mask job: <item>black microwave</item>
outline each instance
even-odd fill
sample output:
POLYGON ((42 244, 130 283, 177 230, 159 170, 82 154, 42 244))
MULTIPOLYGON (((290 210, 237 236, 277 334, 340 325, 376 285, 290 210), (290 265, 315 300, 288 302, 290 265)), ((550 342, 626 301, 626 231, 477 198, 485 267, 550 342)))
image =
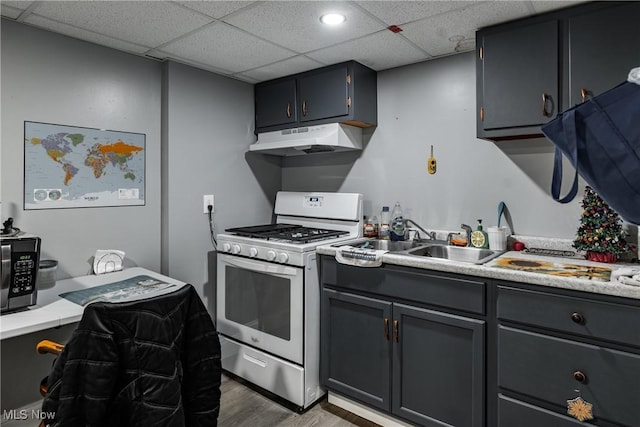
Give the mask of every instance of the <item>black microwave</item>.
POLYGON ((20 236, 0 237, 1 253, 1 297, 0 312, 4 313, 28 307, 37 303, 37 279, 40 253, 41 239, 35 236, 24 234, 20 236))

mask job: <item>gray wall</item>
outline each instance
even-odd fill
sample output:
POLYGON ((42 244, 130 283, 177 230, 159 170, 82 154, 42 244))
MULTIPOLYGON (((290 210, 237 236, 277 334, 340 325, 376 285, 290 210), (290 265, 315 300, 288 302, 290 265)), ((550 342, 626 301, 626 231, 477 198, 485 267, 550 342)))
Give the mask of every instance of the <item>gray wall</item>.
POLYGON ((523 235, 573 237, 579 224, 581 194, 569 205, 561 205, 553 201, 549 195, 553 156, 552 144, 544 139, 495 143, 476 139, 475 70, 474 53, 467 53, 385 71, 378 73, 378 127, 369 133, 365 150, 360 153, 346 153, 288 158, 283 163, 283 189, 295 191, 315 190, 364 192, 365 215, 379 215, 382 205, 393 206, 397 200, 401 203, 407 216, 429 229, 456 230, 462 222, 475 227, 476 219, 482 218, 485 225, 495 225, 497 218, 497 203, 502 200, 506 203, 513 221, 514 232, 523 235), (425 171, 431 144, 437 161, 437 173, 431 176, 425 171))
POLYGON ((213 250, 209 232, 208 217, 203 212, 203 194, 213 194, 215 198, 214 222, 217 232, 222 232, 225 228, 270 222, 275 192, 280 189, 280 158, 247 155, 248 145, 255 141, 254 128, 253 86, 170 61, 165 68, 165 83, 163 115, 165 127, 163 141, 163 219, 163 273, 194 285, 203 297, 212 313, 214 305, 212 300, 215 257, 207 253, 213 250))
POLYGON ((119 249, 125 251, 129 262, 160 271, 160 109, 162 68, 159 63, 63 36, 40 30, 7 20, 2 20, 1 45, 1 136, 1 218, 13 217, 18 228, 42 236, 42 258, 59 260, 58 278, 84 275, 91 271, 91 259, 97 249, 119 249), (146 206, 136 207, 23 210, 23 148, 24 120, 146 133, 146 206))

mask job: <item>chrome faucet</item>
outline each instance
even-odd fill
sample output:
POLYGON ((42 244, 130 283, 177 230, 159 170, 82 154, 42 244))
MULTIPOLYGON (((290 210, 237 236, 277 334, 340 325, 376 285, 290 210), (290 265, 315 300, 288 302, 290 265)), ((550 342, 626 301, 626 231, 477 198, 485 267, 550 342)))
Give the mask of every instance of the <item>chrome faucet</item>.
POLYGON ((461 227, 464 231, 465 229, 467 240, 467 246, 470 246, 471 244, 471 235, 472 231, 471 227, 465 224, 461 224, 461 227))
MULTIPOLYGON (((416 228, 424 233, 429 239, 434 240, 436 239, 436 235, 434 231, 429 232, 427 231, 414 221, 410 219, 405 219, 405 226, 409 228, 409 224, 413 224, 416 228)), ((420 236, 418 232, 418 239, 420 239, 420 236)))

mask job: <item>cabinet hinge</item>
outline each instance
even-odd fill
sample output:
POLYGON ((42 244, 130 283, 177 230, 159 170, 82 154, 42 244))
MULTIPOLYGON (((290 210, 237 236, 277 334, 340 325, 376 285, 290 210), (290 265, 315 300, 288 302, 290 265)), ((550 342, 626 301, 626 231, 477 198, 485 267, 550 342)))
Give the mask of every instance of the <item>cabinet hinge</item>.
POLYGON ((484 121, 484 108, 482 107, 481 106, 479 114, 480 118, 480 121, 484 121))
POLYGON ((351 83, 351 75, 349 74, 347 74, 346 79, 347 84, 350 85, 351 83))
POLYGON ((350 108, 351 106, 351 97, 348 97, 347 100, 347 107, 350 108))
POLYGON ((479 56, 480 60, 483 60, 483 56, 484 50, 483 52, 483 47, 480 47, 479 50, 479 56))

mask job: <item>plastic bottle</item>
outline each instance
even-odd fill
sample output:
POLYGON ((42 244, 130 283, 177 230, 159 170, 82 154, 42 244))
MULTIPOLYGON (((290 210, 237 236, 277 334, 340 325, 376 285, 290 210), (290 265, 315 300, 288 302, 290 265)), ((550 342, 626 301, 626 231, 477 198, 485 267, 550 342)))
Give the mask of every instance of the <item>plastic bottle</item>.
POLYGON ((379 239, 390 240, 390 221, 391 217, 388 206, 383 206, 380 217, 380 223, 378 229, 378 235, 379 239))
POLYGON ((404 222, 402 209, 400 203, 396 202, 391 214, 391 218, 390 236, 391 240, 398 241, 404 240, 405 226, 404 222))

